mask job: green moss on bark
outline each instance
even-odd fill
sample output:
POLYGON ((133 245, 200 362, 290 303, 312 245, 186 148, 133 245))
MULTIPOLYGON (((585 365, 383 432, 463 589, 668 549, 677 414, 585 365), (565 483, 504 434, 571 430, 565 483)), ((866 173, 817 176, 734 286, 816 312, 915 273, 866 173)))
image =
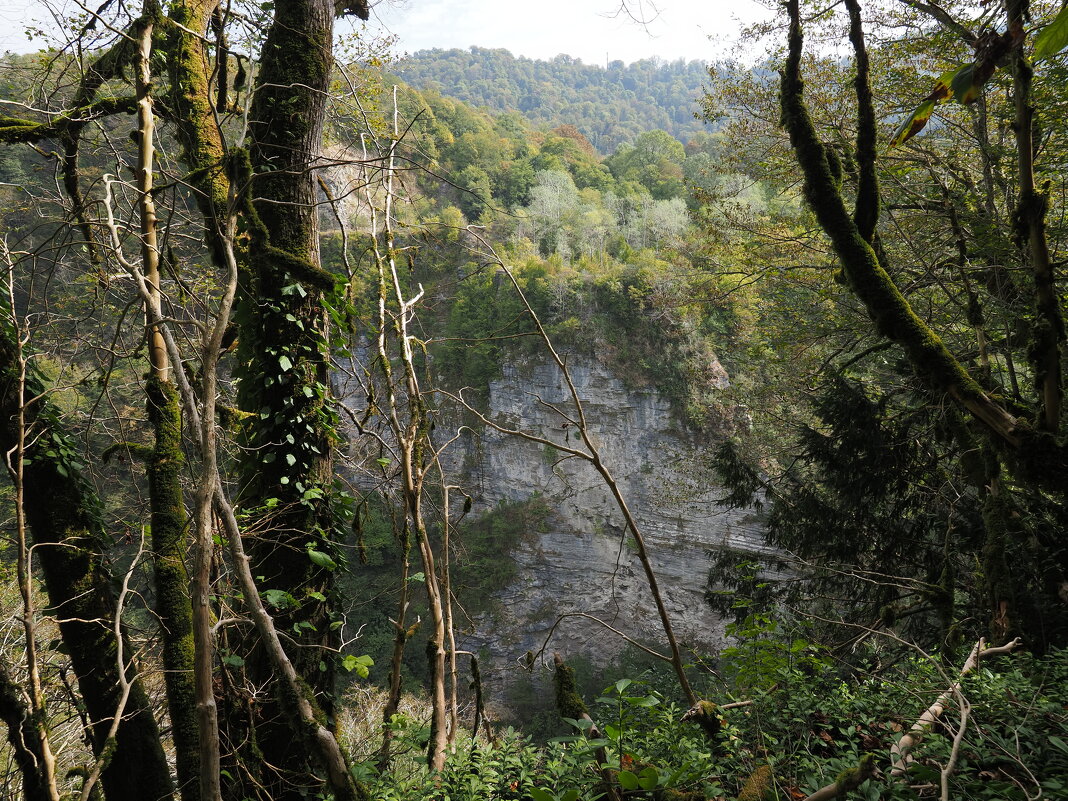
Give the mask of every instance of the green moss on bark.
POLYGON ((579 719, 588 714, 588 709, 577 691, 574 670, 561 660, 557 660, 554 675, 554 683, 556 707, 559 714, 564 718, 579 719))
POLYGON ((197 801, 199 797, 199 740, 194 683, 194 647, 188 573, 184 559, 187 547, 187 517, 182 495, 181 472, 184 461, 182 449, 180 405, 177 392, 172 385, 150 375, 146 386, 148 415, 155 434, 155 444, 148 463, 156 601, 156 609, 161 625, 164 674, 175 748, 177 773, 184 801, 197 801))

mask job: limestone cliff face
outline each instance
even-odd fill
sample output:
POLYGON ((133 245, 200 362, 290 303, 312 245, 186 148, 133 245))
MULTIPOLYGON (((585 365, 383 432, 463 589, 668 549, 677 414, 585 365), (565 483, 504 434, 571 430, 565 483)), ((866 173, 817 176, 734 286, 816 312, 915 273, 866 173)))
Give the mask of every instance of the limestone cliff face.
MULTIPOLYGON (((540 492, 551 510, 543 530, 527 532, 511 556, 518 565, 515 581, 498 593, 499 609, 475 617, 474 628, 463 636, 465 649, 492 654, 492 669, 516 668, 526 652, 541 649, 560 615, 576 612, 591 614, 634 637, 662 650, 663 635, 642 569, 625 532, 623 520, 607 488, 588 463, 561 456, 550 447, 486 429, 467 439, 462 457, 467 485, 485 510, 502 501, 523 501, 540 492)), ((679 640, 705 651, 718 648, 723 636, 723 624, 703 601, 709 550, 723 547, 758 552, 766 550, 758 523, 748 514, 716 507, 717 488, 704 483, 706 472, 695 469, 706 447, 676 419, 667 400, 651 388, 629 389, 597 361, 573 361, 569 371, 582 400, 592 434, 640 524, 679 640)), ((554 442, 575 444, 577 434, 561 413, 575 416, 561 371, 548 361, 505 365, 502 377, 489 385, 488 416, 510 428, 528 431, 554 442)), ((557 623, 545 653, 584 654, 603 664, 625 646, 620 638, 588 619, 572 616, 557 623)))

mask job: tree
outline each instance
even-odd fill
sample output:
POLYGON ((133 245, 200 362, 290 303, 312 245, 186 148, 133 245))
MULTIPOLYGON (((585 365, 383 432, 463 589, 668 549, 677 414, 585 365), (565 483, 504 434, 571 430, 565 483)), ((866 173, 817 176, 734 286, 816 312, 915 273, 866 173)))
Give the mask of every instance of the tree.
MULTIPOLYGON (((239 91, 248 56, 232 53, 225 40, 227 22, 207 3, 175 1, 165 19, 153 3, 94 61, 75 87, 73 110, 59 114, 59 123, 5 118, 2 138, 9 143, 55 139, 63 143, 65 187, 91 263, 102 274, 113 259, 135 277, 149 320, 152 373, 146 386, 155 443, 148 456, 156 589, 171 716, 183 797, 217 798, 220 791, 214 648, 208 580, 213 540, 212 506, 226 523, 235 569, 257 637, 248 637, 242 661, 249 680, 271 697, 250 716, 223 719, 229 743, 246 745, 228 755, 234 767, 227 793, 267 792, 274 798, 299 797, 324 783, 340 798, 359 795, 329 727, 314 716, 331 713, 336 643, 331 593, 334 529, 339 523, 330 467, 336 422, 327 397, 326 296, 335 280, 318 266, 317 184, 315 176, 332 73, 332 22, 335 13, 368 14, 362 2, 349 9, 322 2, 287 2, 277 5, 260 57, 250 113, 251 146, 246 150, 228 143, 218 115, 230 114, 229 91, 239 91), (232 276, 230 292, 222 294, 218 319, 206 318, 202 366, 209 371, 197 399, 161 299, 160 253, 176 271, 173 246, 157 235, 153 183, 153 93, 163 94, 182 148, 188 191, 201 211, 209 264, 232 276), (215 367, 239 267, 242 274, 241 341, 270 350, 272 370, 250 369, 238 400, 253 407, 258 425, 246 424, 245 480, 240 494, 247 528, 242 535, 214 468, 215 367), (139 155, 140 260, 128 262, 122 254, 125 225, 110 175, 104 178, 111 245, 102 244, 87 204, 101 201, 84 193, 79 144, 89 125, 137 108, 141 114, 133 136, 139 155), (182 391, 187 425, 194 430, 204 414, 205 468, 197 530, 198 558, 196 619, 192 621, 184 559, 185 514, 179 481, 181 464, 180 401, 173 375, 182 391), (153 88, 148 71, 152 38, 169 67, 169 82, 153 88), (257 596, 261 590, 298 599, 273 622, 257 596), (120 89, 131 66, 137 78, 133 97, 100 92, 120 89), (295 633, 287 654, 276 629, 284 624, 295 633), (250 533, 251 570, 239 539, 250 533), (197 696, 193 695, 193 650, 197 652, 197 696), (236 61, 239 70, 232 90, 229 71, 236 61)), ((27 519, 42 550, 42 565, 93 725, 92 740, 108 798, 167 797, 172 791, 153 717, 136 674, 106 573, 92 492, 73 462, 58 415, 40 410, 43 386, 31 403, 7 389, 8 420, 25 406, 53 446, 35 459, 25 476, 27 519), (42 497, 43 481, 68 490, 68 501, 53 509, 42 497)), ((18 362, 8 346, 2 366, 8 377, 18 362)))
MULTIPOLYGON (((781 86, 782 119, 805 179, 805 195, 842 268, 844 282, 865 307, 878 334, 899 346, 934 400, 943 396, 973 422, 953 427, 953 437, 963 454, 979 448, 987 461, 972 482, 983 500, 986 539, 983 551, 990 598, 990 625, 1000 633, 1027 629, 1029 599, 1004 569, 1014 535, 1011 521, 1020 515, 1021 495, 1047 492, 1061 498, 1068 487, 1068 464, 1060 437, 1060 377, 1049 365, 1060 360, 1060 308, 1050 297, 1049 246, 1043 223, 1044 207, 1034 189, 1033 166, 1031 68, 1023 51, 1025 4, 1006 3, 1007 31, 992 45, 1011 57, 1015 75, 1013 89, 1017 158, 1014 185, 1020 188, 1014 210, 1022 233, 1017 259, 1030 267, 1034 282, 1029 292, 1037 301, 1031 312, 1018 312, 1014 325, 1033 332, 1032 364, 1035 392, 1010 401, 992 390, 981 375, 951 351, 945 340, 920 316, 888 272, 889 253, 878 227, 881 197, 877 165, 877 129, 869 75, 869 58, 861 25, 861 8, 855 0, 848 0, 849 32, 855 55, 856 141, 850 171, 856 197, 850 212, 843 191, 843 166, 837 151, 821 140, 804 99, 801 77, 802 33, 798 2, 787 4, 790 26, 788 54, 781 86)), ((1063 577, 1068 566, 1063 538, 1038 534, 1039 560, 1063 577)), ((1031 631, 1040 640, 1044 632, 1031 631)))

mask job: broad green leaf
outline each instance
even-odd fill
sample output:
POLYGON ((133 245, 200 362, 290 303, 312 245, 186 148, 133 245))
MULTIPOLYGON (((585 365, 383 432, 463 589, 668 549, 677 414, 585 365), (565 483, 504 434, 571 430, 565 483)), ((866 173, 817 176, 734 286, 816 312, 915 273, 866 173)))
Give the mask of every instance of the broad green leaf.
POLYGON ((541 788, 535 787, 531 787, 527 791, 534 801, 556 801, 556 796, 541 788))
POLYGON ((268 605, 278 608, 284 608, 290 605, 291 597, 287 591, 276 589, 266 589, 261 591, 261 596, 268 605))
POLYGON ((654 706, 660 703, 660 698, 654 695, 645 696, 628 698, 627 701, 629 705, 646 708, 654 706))
POLYGON ((279 365, 283 371, 288 371, 293 367, 291 360, 287 356, 283 354, 278 358, 279 365))
POLYGON ((962 67, 956 71, 951 80, 952 99, 962 104, 969 104, 978 98, 983 84, 977 81, 976 66, 974 62, 962 67))
POLYGON ((617 775, 618 782, 623 789, 632 791, 642 789, 637 776, 633 773, 626 770, 622 770, 617 775))
POLYGON ((331 570, 335 569, 337 566, 336 562, 327 554, 309 547, 307 553, 311 561, 316 565, 323 568, 331 570))
POLYGON ((660 782, 660 777, 657 769, 653 766, 648 766, 641 771, 638 777, 638 781, 641 789, 649 791, 655 789, 660 782))
POLYGON ((934 100, 936 103, 943 100, 951 99, 953 95, 953 82, 961 68, 955 68, 942 74, 936 82, 932 93, 928 96, 927 100, 934 100))
POLYGON ((918 133, 925 127, 933 112, 936 102, 932 99, 927 99, 916 108, 912 113, 899 127, 889 143, 888 150, 901 145, 918 133))
POLYGON ((374 663, 372 658, 367 655, 356 656, 348 653, 343 659, 341 663, 342 668, 347 672, 351 672, 355 671, 360 678, 367 678, 369 674, 369 669, 374 663))
POLYGON ((1068 7, 1064 7, 1052 22, 1048 25, 1035 37, 1033 55, 1033 60, 1039 60, 1054 55, 1068 46, 1068 7))

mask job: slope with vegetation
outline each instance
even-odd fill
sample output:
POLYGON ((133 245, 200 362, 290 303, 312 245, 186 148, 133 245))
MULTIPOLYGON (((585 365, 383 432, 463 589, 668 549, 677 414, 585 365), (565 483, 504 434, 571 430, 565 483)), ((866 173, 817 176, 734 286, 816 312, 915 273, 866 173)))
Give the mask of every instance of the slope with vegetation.
POLYGON ((431 89, 495 113, 518 112, 536 126, 555 127, 566 123, 575 126, 603 154, 612 153, 618 146, 649 130, 663 130, 684 141, 702 130, 702 124, 694 118, 702 86, 708 76, 704 62, 641 60, 628 64, 614 60, 606 66, 592 65, 562 54, 549 61, 516 57, 506 50, 473 47, 468 50, 423 50, 407 56, 392 68, 396 74, 417 89, 431 89))

